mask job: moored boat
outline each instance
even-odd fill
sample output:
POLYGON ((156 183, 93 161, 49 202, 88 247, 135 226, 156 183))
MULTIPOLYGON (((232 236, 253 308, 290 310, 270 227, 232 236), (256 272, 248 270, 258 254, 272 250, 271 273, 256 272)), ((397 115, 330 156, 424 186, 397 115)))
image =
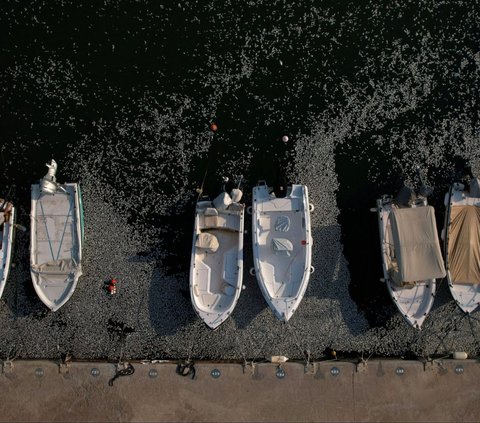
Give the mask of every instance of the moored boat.
POLYGON ((310 223, 310 212, 313 208, 308 199, 308 188, 304 185, 291 185, 286 189, 285 196, 278 198, 265 181, 260 181, 257 186, 253 188, 252 211, 252 226, 254 265, 254 271, 261 290, 267 302, 279 320, 287 322, 298 308, 306 291, 311 273, 314 269, 311 265, 312 239, 310 223))
POLYGON ((0 199, 0 298, 2 297, 10 271, 14 239, 16 210, 12 203, 5 199, 0 199))
POLYGON ((393 301, 407 322, 415 328, 420 329, 432 307, 436 291, 436 279, 445 277, 445 270, 438 237, 434 212, 434 208, 428 205, 426 196, 415 194, 410 188, 404 187, 394 200, 391 196, 384 196, 377 200, 377 207, 371 210, 378 213, 382 263, 384 279, 393 301))
POLYGON ((31 188, 31 229, 30 252, 30 270, 34 287, 39 297, 45 305, 53 311, 57 310, 69 300, 75 290, 79 278, 82 274, 83 220, 83 211, 80 187, 78 183, 70 183, 60 184, 56 182, 57 163, 53 160, 46 166, 50 168, 46 176, 37 184, 33 184, 31 188))
POLYGON ((459 307, 467 314, 472 313, 478 306, 480 301, 480 178, 472 178, 467 189, 463 183, 453 183, 445 197, 445 204, 446 210, 444 227, 442 233, 444 244, 445 261, 447 272, 447 280, 452 296, 459 307))
POLYGON ((209 328, 215 329, 230 316, 236 305, 243 287, 243 246, 244 224, 244 204, 240 203, 242 192, 238 189, 232 189, 231 193, 223 192, 212 201, 203 198, 196 203, 195 218, 190 271, 190 291, 193 308, 209 328))

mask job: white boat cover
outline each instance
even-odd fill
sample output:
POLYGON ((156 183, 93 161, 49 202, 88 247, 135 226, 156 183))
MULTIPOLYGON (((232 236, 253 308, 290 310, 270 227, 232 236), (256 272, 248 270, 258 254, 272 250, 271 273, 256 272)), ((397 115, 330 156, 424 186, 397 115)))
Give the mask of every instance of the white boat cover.
POLYGON ((451 282, 459 284, 480 284, 480 207, 469 205, 463 206, 452 206, 450 214, 450 222, 448 242, 448 258, 451 282))
POLYGON ((398 267, 394 272, 398 274, 393 278, 406 282, 420 281, 430 279, 443 278, 446 274, 439 243, 434 212, 434 208, 430 206, 425 207, 403 208, 393 209, 391 215, 391 225, 393 240, 398 267))

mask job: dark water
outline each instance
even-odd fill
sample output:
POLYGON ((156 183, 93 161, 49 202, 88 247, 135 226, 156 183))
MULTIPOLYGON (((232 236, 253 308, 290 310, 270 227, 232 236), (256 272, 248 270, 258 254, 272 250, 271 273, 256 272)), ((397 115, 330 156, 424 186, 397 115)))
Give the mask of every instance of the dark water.
POLYGON ((225 2, 185 1, 174 4, 169 2, 108 0, 101 2, 4 1, 0 6, 2 69, 1 73, 0 142, 2 157, 2 192, 11 188, 10 196, 20 208, 20 221, 28 222, 30 184, 45 172, 44 163, 53 156, 61 164, 61 179, 81 180, 91 168, 107 187, 105 197, 114 203, 121 196, 131 223, 159 230, 174 229, 176 248, 163 254, 160 264, 173 273, 183 272, 188 262, 193 202, 206 171, 204 192, 213 195, 219 187, 220 175, 243 175, 247 202, 252 185, 259 179, 275 180, 281 173, 292 175, 296 139, 311 136, 315 122, 345 116, 352 129, 337 146, 333 158, 339 184, 337 199, 344 249, 352 279, 350 294, 373 326, 383 322, 382 307, 392 307, 385 288, 380 283, 380 261, 376 217, 368 212, 379 195, 394 191, 400 173, 413 174, 413 161, 425 163, 428 181, 437 187, 431 203, 440 208, 454 162, 456 140, 478 131, 478 43, 479 37, 478 2, 442 2, 306 1, 299 4, 288 1, 225 2), (392 90, 410 83, 412 90, 400 98, 392 90), (372 100, 375 105, 360 119, 362 105, 372 100), (211 121, 218 123, 219 131, 214 134, 207 129, 211 121), (294 141, 285 146, 279 139, 286 134, 294 141))

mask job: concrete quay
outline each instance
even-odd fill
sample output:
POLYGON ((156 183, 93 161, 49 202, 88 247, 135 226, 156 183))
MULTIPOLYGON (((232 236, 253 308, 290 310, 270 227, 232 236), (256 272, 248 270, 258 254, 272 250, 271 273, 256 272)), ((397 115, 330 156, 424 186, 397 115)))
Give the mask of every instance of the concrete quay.
POLYGON ((288 422, 364 422, 368 421, 397 422, 472 422, 480 420, 480 363, 475 360, 460 360, 446 359, 423 363, 419 361, 390 360, 386 359, 357 364, 352 362, 332 361, 315 362, 307 367, 303 363, 288 362, 280 365, 271 363, 257 363, 253 366, 230 363, 195 362, 195 378, 176 374, 176 362, 131 362, 135 370, 133 374, 117 378, 110 387, 109 382, 117 370, 116 364, 101 362, 72 362, 65 364, 52 361, 20 360, 4 362, 0 376, 0 422, 84 421, 89 422, 132 421, 271 422, 277 421, 288 422))

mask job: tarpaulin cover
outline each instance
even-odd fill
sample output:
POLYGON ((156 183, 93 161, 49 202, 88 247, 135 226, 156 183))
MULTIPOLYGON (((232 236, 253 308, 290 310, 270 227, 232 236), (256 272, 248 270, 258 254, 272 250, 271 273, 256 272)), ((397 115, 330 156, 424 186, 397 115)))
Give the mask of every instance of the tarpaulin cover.
POLYGON ((451 279, 452 283, 465 284, 480 284, 480 207, 468 205, 466 206, 452 206, 451 210, 450 219, 448 245, 448 260, 451 279))
POLYGON ((391 216, 391 226, 394 246, 398 267, 398 279, 405 282, 410 282, 438 278, 443 278, 446 274, 439 243, 434 212, 434 208, 430 206, 425 207, 405 208, 393 209, 391 216))

